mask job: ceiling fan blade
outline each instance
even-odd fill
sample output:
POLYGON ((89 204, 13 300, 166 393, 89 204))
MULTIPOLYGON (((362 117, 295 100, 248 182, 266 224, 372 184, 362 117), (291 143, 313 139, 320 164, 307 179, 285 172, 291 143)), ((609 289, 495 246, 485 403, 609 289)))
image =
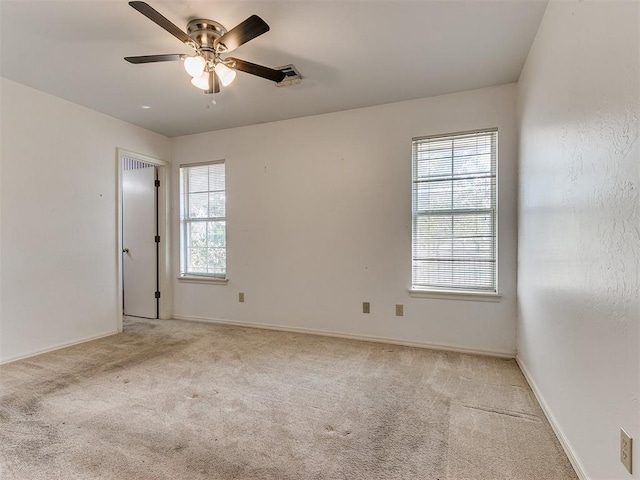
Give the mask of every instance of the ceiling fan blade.
POLYGON ((209 72, 209 85, 208 89, 203 92, 206 94, 220 93, 220 87, 218 78, 214 71, 213 70, 209 72))
POLYGON ((182 42, 194 48, 194 46, 199 47, 196 42, 178 27, 150 6, 146 3, 141 1, 132 1, 128 4, 162 28, 177 38, 182 42))
POLYGON ((279 70, 274 69, 231 57, 226 59, 231 61, 228 66, 233 69, 271 80, 277 83, 283 81, 286 77, 285 73, 279 70))
POLYGON ((256 15, 252 15, 222 36, 213 43, 217 51, 224 52, 229 52, 237 48, 247 42, 269 31, 269 27, 266 22, 256 15))
POLYGON ((182 60, 186 55, 180 54, 165 54, 163 55, 153 55, 139 56, 125 57, 124 59, 129 62, 133 64, 139 64, 159 62, 174 61, 182 60))

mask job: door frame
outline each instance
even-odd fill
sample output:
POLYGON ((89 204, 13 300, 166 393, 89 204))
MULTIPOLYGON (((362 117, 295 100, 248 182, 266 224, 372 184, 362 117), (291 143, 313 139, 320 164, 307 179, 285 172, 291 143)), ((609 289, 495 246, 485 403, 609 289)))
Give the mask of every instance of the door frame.
POLYGON ((170 256, 171 249, 170 220, 170 163, 166 161, 117 147, 116 158, 116 168, 117 172, 116 191, 116 292, 117 312, 116 324, 119 332, 123 332, 123 294, 122 227, 123 213, 122 190, 123 175, 122 173, 124 156, 157 166, 160 184, 158 191, 158 233, 161 239, 158 250, 158 281, 161 294, 158 311, 160 319, 170 319, 172 315, 172 284, 170 276, 171 271, 170 256))

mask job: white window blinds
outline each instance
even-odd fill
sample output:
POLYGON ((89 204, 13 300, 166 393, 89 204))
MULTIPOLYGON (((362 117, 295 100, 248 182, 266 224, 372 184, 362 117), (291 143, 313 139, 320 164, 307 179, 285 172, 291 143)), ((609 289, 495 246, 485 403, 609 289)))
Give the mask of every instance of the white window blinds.
POLYGON ((226 278, 226 200, 225 167, 224 161, 214 163, 180 167, 181 207, 181 253, 180 272, 181 276, 195 275, 222 278, 226 278))
POLYGON ((496 168, 497 130, 486 131, 413 139, 413 169, 412 209, 413 215, 412 250, 412 288, 416 290, 457 290, 496 292, 496 168))

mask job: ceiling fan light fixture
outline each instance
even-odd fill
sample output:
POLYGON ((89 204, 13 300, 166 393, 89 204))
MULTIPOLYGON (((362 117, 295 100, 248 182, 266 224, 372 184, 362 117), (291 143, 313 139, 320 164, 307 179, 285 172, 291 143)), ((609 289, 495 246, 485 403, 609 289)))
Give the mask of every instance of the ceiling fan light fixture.
POLYGON ((209 76, 208 72, 203 72, 199 77, 195 77, 191 79, 191 83, 198 88, 204 90, 208 90, 209 86, 209 76))
POLYGON ((184 68, 194 79, 202 76, 206 66, 206 61, 204 57, 197 55, 199 56, 186 57, 184 61, 184 68))
POLYGON ((232 83, 236 76, 236 72, 228 67, 224 63, 218 62, 215 67, 215 72, 220 80, 223 86, 227 86, 232 83))
POLYGON ((228 31, 224 26, 212 20, 197 18, 191 20, 187 25, 187 34, 160 13, 143 1, 130 1, 129 5, 167 32, 195 51, 192 55, 180 54, 149 55, 125 57, 125 61, 135 64, 176 61, 183 60, 183 66, 192 78, 191 83, 208 94, 220 92, 220 84, 227 86, 232 83, 238 71, 280 83, 287 77, 287 73, 235 58, 219 58, 222 53, 226 54, 271 30, 268 25, 259 15, 252 15, 228 31))

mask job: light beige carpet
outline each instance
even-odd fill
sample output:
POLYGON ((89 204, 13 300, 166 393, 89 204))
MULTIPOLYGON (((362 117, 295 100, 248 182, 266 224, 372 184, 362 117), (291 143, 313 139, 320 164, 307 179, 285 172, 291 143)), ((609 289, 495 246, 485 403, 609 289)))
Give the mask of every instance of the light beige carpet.
POLYGON ((577 478, 514 361, 413 348, 272 331, 176 321, 148 321, 128 319, 124 333, 0 367, 0 479, 348 479, 522 479, 549 480, 577 478))

